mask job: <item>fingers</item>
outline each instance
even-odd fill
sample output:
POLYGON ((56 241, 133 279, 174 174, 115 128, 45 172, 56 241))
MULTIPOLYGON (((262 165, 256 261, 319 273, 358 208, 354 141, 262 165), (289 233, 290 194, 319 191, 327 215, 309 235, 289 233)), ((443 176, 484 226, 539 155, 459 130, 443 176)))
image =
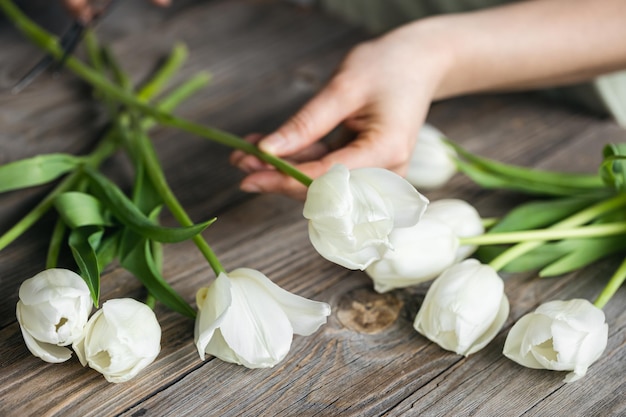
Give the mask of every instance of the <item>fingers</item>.
MULTIPOLYGON (((372 124, 369 130, 361 133, 357 139, 338 149, 323 156, 323 157, 296 165, 296 168, 312 178, 316 178, 327 172, 334 164, 343 164, 350 169, 375 166, 389 169, 401 175, 405 175, 418 129, 422 122, 420 117, 416 116, 408 125, 404 122, 397 120, 391 123, 372 124)), ((240 188, 247 192, 280 193, 298 199, 304 199, 306 195, 306 187, 286 175, 274 170, 252 171, 242 182, 240 188)))
POLYGON ((331 80, 329 84, 299 111, 277 130, 264 138, 259 143, 259 148, 265 152, 279 156, 284 156, 296 153, 306 148, 327 134, 355 111, 357 110, 363 100, 360 89, 354 88, 352 79, 340 73, 331 80))
POLYGON ((94 12, 89 3, 89 0, 62 0, 63 5, 72 17, 84 23, 88 22, 92 19, 94 12))
MULTIPOLYGON (((272 170, 275 168, 252 155, 248 154, 240 150, 236 150, 231 153, 229 161, 234 166, 247 173, 265 170, 272 170)), ((330 149, 328 143, 316 142, 284 159, 293 164, 297 164, 313 160, 320 159, 328 153, 330 149)), ((263 137, 263 135, 256 133, 246 136, 244 139, 249 142, 255 144, 259 142, 263 137)))

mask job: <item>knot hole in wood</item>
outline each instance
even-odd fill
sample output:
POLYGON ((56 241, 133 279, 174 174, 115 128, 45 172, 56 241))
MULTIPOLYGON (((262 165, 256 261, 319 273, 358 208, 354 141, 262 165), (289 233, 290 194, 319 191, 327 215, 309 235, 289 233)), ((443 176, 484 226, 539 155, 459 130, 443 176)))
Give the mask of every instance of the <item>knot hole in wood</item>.
POLYGON ((396 321, 403 306, 403 302, 390 293, 382 294, 377 293, 370 289, 363 288, 359 288, 346 293, 339 302, 337 317, 343 326, 349 329, 360 333, 371 334, 379 333, 389 327, 396 321))

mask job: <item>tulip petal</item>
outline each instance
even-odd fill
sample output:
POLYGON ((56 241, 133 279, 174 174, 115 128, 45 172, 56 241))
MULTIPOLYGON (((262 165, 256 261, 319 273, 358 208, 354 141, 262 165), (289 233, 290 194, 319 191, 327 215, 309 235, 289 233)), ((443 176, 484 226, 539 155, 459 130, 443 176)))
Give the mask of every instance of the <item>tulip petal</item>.
POLYGON ((73 347, 83 366, 87 365, 93 369, 103 374, 107 381, 115 383, 124 382, 136 376, 141 370, 154 361, 160 350, 161 329, 153 312, 148 306, 133 299, 126 298, 109 300, 90 318, 85 328, 83 337, 74 343, 73 347))
POLYGON ((507 297, 503 297, 496 317, 488 328, 475 340, 473 344, 463 355, 468 356, 484 348, 490 341, 494 339, 508 318, 510 308, 507 297))
POLYGON ((303 216, 310 220, 331 217, 342 217, 350 213, 353 207, 352 202, 352 198, 345 198, 352 195, 349 186, 350 171, 344 165, 334 165, 322 176, 318 178, 309 186, 305 203, 303 209, 303 216))
POLYGON ((289 351, 293 335, 293 329, 285 313, 269 294, 258 284, 256 279, 237 274, 231 280, 232 304, 224 318, 220 328, 223 338, 240 360, 238 362, 249 368, 271 367, 281 361, 289 351))
POLYGON ((201 359, 205 360, 205 354, 208 353, 208 347, 216 331, 221 325, 228 310, 232 304, 231 289, 231 284, 226 274, 221 273, 216 279, 210 287, 201 289, 198 293, 197 298, 197 303, 199 310, 195 323, 194 336, 197 349, 201 359))
POLYGON ((330 306, 326 303, 314 301, 294 294, 287 291, 277 285, 266 276, 260 272, 252 269, 241 268, 230 272, 229 277, 234 278, 241 276, 252 278, 270 294, 281 307, 286 314, 295 334, 307 336, 318 330, 320 326, 326 323, 331 311, 330 306))
POLYGON ((21 307, 21 303, 19 300, 16 310, 16 314, 26 346, 33 355, 40 358, 46 362, 53 363, 60 363, 68 360, 71 356, 71 350, 67 348, 48 343, 42 342, 34 338, 22 325, 22 319, 20 311, 21 307))
POLYGON ((393 210, 393 215, 394 227, 409 227, 414 225, 418 222, 425 211, 429 202, 428 199, 421 194, 408 182, 398 175, 388 170, 380 168, 360 168, 351 171, 352 180, 356 181, 360 181, 367 184, 378 192, 382 198, 393 210))
POLYGON ((510 359, 519 364, 526 367, 536 369, 542 369, 543 367, 541 363, 530 353, 530 347, 525 340, 528 332, 534 319, 534 314, 530 313, 520 318, 511 328, 507 336, 503 350, 503 354, 510 359))
POLYGON ((438 220, 424 217, 420 222, 411 227, 395 229, 389 237, 393 250, 387 251, 380 260, 372 263, 366 270, 367 274, 373 279, 376 291, 382 293, 396 288, 400 288, 418 284, 433 279, 453 264, 459 243, 451 228, 438 220))

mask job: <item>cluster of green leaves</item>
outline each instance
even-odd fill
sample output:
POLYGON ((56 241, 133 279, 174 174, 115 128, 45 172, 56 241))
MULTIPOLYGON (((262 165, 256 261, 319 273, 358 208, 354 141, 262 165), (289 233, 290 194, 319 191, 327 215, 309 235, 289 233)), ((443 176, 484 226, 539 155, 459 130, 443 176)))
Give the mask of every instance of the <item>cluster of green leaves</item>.
MULTIPOLYGON (((196 238, 214 219, 193 225, 183 212, 184 224, 179 227, 165 227, 159 224, 159 214, 165 204, 171 203, 181 211, 166 182, 147 133, 154 124, 153 120, 128 108, 122 107, 101 91, 95 90, 93 94, 105 103, 111 118, 110 127, 91 154, 83 156, 56 153, 39 155, 0 166, 0 193, 57 182, 57 184, 36 207, 0 238, 0 250, 29 228, 48 210, 54 207, 59 216, 50 240, 46 268, 57 266, 61 246, 67 245, 76 263, 77 269, 89 287, 94 304, 98 307, 100 292, 100 276, 105 267, 115 261, 141 281, 152 299, 158 300, 173 310, 190 317, 195 317, 195 310, 167 283, 162 274, 162 244, 179 242, 196 238), (129 196, 98 169, 99 165, 116 151, 125 151, 132 161, 135 171, 134 183, 129 196)), ((94 69, 134 95, 137 99, 147 103, 159 95, 186 58, 186 47, 177 44, 168 58, 147 83, 134 91, 129 80, 108 49, 99 46, 92 33, 86 37, 87 49, 94 69)), ((207 74, 199 74, 176 88, 156 103, 156 108, 168 112, 208 82, 207 74)))
MULTIPOLYGON (((459 155, 457 163, 458 169, 482 187, 506 189, 529 194, 539 199, 529 201, 520 205, 508 213, 488 230, 488 234, 547 229, 564 229, 588 225, 613 224, 626 221, 626 144, 610 144, 605 147, 603 160, 597 174, 579 174, 545 171, 510 165, 474 155, 453 142, 448 141, 449 145, 455 149, 459 155)), ((526 242, 515 257, 508 258, 501 267, 505 272, 518 272, 538 270, 540 276, 547 277, 561 275, 586 266, 602 258, 618 253, 626 253, 626 240, 623 235, 526 242)), ((485 262, 491 262, 510 248, 502 245, 487 245, 479 247, 476 256, 485 262)))

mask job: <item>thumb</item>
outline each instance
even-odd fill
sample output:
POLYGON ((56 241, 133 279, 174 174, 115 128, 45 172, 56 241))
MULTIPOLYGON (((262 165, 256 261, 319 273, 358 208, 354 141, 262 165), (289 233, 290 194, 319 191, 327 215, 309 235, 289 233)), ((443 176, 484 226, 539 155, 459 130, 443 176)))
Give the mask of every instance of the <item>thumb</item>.
POLYGON ((349 116, 356 111, 361 103, 360 95, 354 93, 359 89, 350 89, 345 81, 343 81, 344 77, 336 76, 331 82, 306 104, 301 109, 274 132, 269 134, 259 142, 258 146, 262 151, 279 156, 287 156, 302 150, 325 136, 349 116))

